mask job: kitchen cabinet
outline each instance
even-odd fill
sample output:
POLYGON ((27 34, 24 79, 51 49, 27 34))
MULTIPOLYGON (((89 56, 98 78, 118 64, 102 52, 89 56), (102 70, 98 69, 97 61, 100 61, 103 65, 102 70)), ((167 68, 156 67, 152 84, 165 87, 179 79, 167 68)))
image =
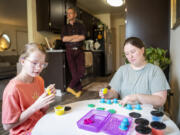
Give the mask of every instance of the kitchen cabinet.
POLYGON ((55 84, 56 89, 60 89, 64 92, 71 78, 68 68, 66 60, 65 52, 61 50, 53 50, 55 51, 51 51, 47 52, 48 63, 48 67, 46 69, 45 68, 41 74, 45 82, 45 87, 46 87, 50 84, 55 84))
POLYGON ((60 33, 63 26, 66 22, 66 18, 65 13, 66 15, 66 9, 70 7, 75 7, 76 3, 76 0, 36 0, 36 5, 37 23, 37 31, 46 31, 56 33, 60 33))
POLYGON ((87 31, 87 35, 86 39, 88 40, 89 39, 93 39, 93 31, 96 26, 97 28, 97 25, 99 21, 99 20, 87 12, 80 8, 79 7, 77 11, 78 13, 78 19, 79 19, 83 22, 85 26, 87 31))
POLYGON ((77 0, 66 0, 66 10, 71 7, 72 9, 72 7, 75 8, 76 8, 76 4, 77 0))
POLYGON ((93 51, 93 68, 94 76, 104 76, 105 68, 105 60, 104 51, 93 51))

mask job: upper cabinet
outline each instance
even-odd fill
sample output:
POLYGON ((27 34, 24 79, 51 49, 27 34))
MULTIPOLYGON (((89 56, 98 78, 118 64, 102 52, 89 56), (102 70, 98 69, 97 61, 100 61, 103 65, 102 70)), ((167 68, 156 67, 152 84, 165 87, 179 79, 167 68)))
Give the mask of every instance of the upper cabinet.
POLYGON ((50 24, 51 31, 56 33, 60 33, 62 27, 65 23, 65 0, 50 0, 50 24))
POLYGON ((76 0, 36 0, 36 4, 37 22, 37 30, 40 31, 47 31, 56 33, 60 33, 61 31, 61 29, 66 22, 66 18, 65 13, 66 13, 66 9, 70 7, 75 7, 76 3, 76 0))
POLYGON ((76 8, 76 4, 77 0, 66 0, 66 9, 70 8, 71 7, 76 8))
POLYGON ((93 39, 94 29, 98 27, 97 26, 100 21, 100 20, 93 16, 87 12, 80 8, 77 9, 78 15, 78 19, 80 19, 84 24, 86 28, 87 32, 87 39, 93 39))

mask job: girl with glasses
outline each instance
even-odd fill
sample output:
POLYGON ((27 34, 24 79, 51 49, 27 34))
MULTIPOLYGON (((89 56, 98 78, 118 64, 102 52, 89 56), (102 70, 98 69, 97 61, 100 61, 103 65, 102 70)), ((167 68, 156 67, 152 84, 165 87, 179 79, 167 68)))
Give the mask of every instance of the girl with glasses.
POLYGON ((49 94, 45 91, 44 84, 44 80, 39 76, 41 72, 47 65, 46 61, 45 63, 46 55, 45 50, 39 45, 35 43, 29 43, 31 44, 26 44, 24 50, 20 56, 19 61, 22 67, 22 68, 19 74, 11 80, 10 81, 6 87, 3 94, 2 115, 2 123, 5 130, 10 130, 10 134, 13 135, 25 135, 30 134, 31 131, 37 122, 46 112, 50 103, 54 102, 55 96, 55 89, 53 84, 51 84, 48 88, 51 92, 53 94, 47 95, 49 94))

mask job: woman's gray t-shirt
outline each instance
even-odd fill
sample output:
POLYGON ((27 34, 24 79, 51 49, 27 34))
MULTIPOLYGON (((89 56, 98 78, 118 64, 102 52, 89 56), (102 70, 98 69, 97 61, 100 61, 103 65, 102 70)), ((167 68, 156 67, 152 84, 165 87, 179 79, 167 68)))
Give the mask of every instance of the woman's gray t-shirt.
POLYGON ((122 98, 128 95, 135 94, 150 94, 164 90, 169 90, 170 88, 170 87, 165 76, 163 72, 158 66, 149 63, 145 65, 145 67, 139 70, 135 70, 129 65, 131 64, 127 64, 120 67, 113 77, 109 85, 110 85, 112 89, 116 90, 120 95, 121 99, 122 98))

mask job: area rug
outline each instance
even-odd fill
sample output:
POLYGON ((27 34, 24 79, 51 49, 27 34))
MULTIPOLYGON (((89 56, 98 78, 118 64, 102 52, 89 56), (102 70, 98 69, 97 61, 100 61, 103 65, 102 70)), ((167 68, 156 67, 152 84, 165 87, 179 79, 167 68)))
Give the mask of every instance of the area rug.
POLYGON ((108 86, 108 82, 93 82, 83 88, 83 90, 92 91, 99 91, 99 90, 108 86))

